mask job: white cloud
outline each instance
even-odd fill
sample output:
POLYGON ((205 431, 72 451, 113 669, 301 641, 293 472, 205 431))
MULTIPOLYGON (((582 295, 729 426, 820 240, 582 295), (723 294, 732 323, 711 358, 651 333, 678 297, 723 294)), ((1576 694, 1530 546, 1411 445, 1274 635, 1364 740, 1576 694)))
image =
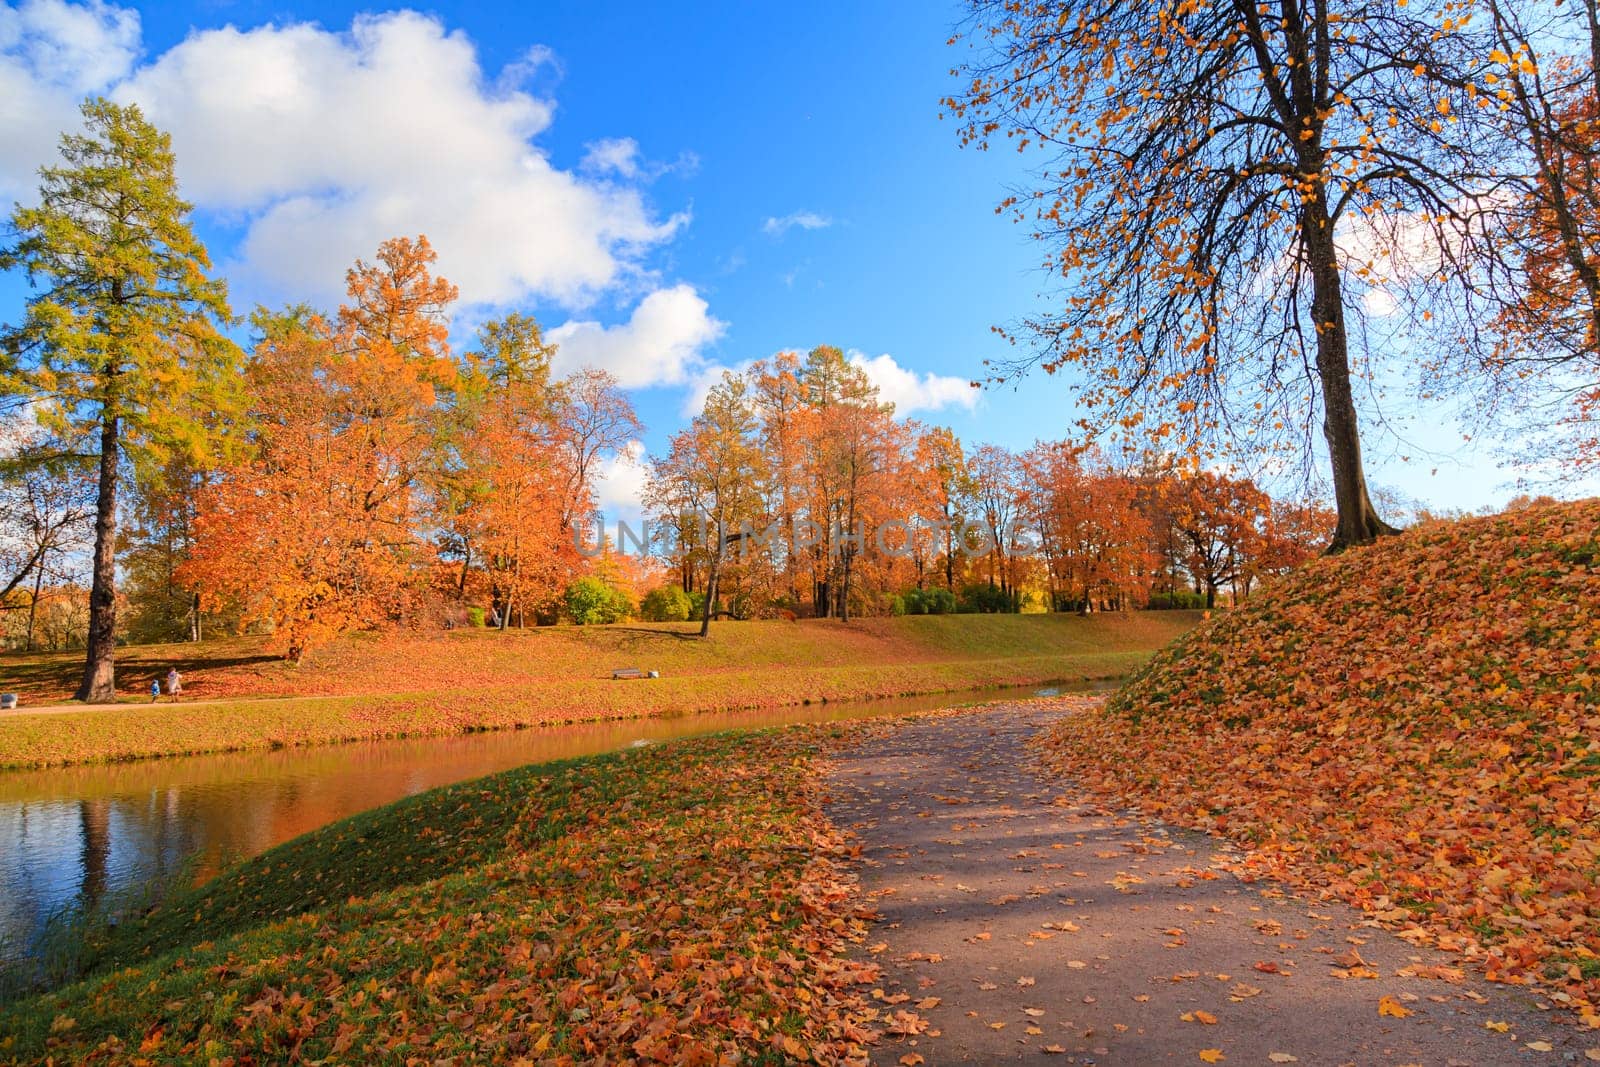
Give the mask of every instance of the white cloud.
POLYGON ((674 162, 651 161, 644 158, 637 142, 631 137, 603 139, 588 143, 579 170, 598 176, 613 174, 630 181, 650 182, 668 173, 693 174, 699 167, 699 157, 685 150, 674 162))
MULTIPOLYGON (((846 352, 849 362, 864 370, 872 384, 878 388, 880 400, 895 404, 895 415, 903 417, 918 411, 933 411, 951 407, 958 407, 969 411, 975 408, 981 394, 967 379, 930 373, 922 373, 903 367, 888 353, 870 359, 861 352, 853 349, 846 352)), ((684 417, 692 417, 702 412, 707 394, 721 380, 723 373, 745 374, 753 364, 754 360, 747 360, 732 366, 710 363, 701 365, 688 380, 682 410, 684 417)))
POLYGON ((831 226, 833 221, 830 217, 811 211, 800 211, 781 217, 768 217, 763 224, 762 228, 765 233, 772 236, 781 236, 790 229, 797 227, 808 230, 822 229, 831 226))
MULTIPOLYGON (((551 123, 554 105, 525 88, 549 54, 535 49, 491 78, 482 68, 471 40, 428 16, 409 11, 359 16, 344 34, 305 22, 199 31, 137 70, 138 15, 96 0, 87 5, 31 0, 18 9, 0 7, 0 182, 15 187, 51 156, 58 131, 78 126, 74 110, 81 95, 95 90, 143 105, 153 121, 172 134, 184 194, 204 208, 225 213, 242 227, 241 262, 225 268, 287 295, 337 296, 346 267, 390 236, 426 233, 441 256, 437 270, 459 286, 467 303, 503 304, 535 296, 578 307, 620 284, 637 284, 644 252, 674 235, 687 216, 657 217, 625 170, 590 176, 557 168, 533 142, 551 123)), ((635 148, 612 158, 639 167, 635 148)))
POLYGON ((755 360, 746 360, 730 367, 719 363, 705 364, 699 367, 688 381, 680 411, 683 418, 690 419, 702 414, 710 390, 721 382, 724 374, 744 375, 754 365, 755 360))
POLYGON ((966 379, 929 372, 920 374, 913 369, 902 367, 889 353, 870 358, 853 349, 848 356, 851 363, 863 369, 879 391, 882 399, 895 404, 896 414, 904 416, 916 411, 932 411, 952 406, 972 410, 977 402, 980 392, 966 379))
POLYGON ((59 0, 28 0, 14 8, 0 3, 0 196, 7 200, 25 196, 36 184, 36 169, 54 157, 61 132, 79 126, 77 107, 81 97, 104 89, 128 73, 138 54, 140 27, 138 12, 96 2, 78 6, 59 0))
POLYGON ((586 153, 580 165, 583 170, 601 174, 613 172, 626 178, 637 178, 642 174, 639 147, 634 138, 610 138, 589 143, 586 147, 586 153))
POLYGON ((626 445, 623 450, 603 461, 595 477, 595 494, 599 512, 606 517, 609 529, 617 519, 636 519, 642 512, 642 503, 647 474, 645 445, 642 441, 632 440, 626 445))
POLYGON ((691 285, 681 284, 651 292, 634 309, 627 322, 607 327, 595 321, 570 321, 550 331, 548 337, 559 346, 553 365, 560 374, 584 367, 594 367, 612 373, 625 388, 684 384, 704 365, 703 349, 721 336, 727 325, 709 314, 709 306, 691 285))

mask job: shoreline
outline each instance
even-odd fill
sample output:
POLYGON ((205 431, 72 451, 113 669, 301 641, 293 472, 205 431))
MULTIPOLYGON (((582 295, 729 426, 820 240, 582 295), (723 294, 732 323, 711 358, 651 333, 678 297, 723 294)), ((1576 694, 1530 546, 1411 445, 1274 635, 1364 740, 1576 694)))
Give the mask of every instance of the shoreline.
POLYGON ((626 682, 603 679, 469 691, 349 696, 262 697, 170 703, 19 709, 0 718, 0 773, 79 765, 106 764, 202 755, 576 725, 591 723, 970 692, 1047 683, 1085 683, 1123 678, 1146 660, 1151 652, 1128 651, 891 665, 812 668, 797 678, 792 669, 626 682))

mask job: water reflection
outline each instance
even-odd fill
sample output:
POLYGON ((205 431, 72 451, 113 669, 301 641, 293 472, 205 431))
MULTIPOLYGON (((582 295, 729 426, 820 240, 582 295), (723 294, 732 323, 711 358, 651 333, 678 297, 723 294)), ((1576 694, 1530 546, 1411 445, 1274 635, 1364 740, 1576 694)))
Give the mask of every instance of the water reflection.
POLYGON ((409 740, 386 741, 0 773, 0 955, 28 954, 47 918, 68 906, 97 904, 109 894, 126 895, 152 883, 167 883, 190 867, 195 878, 206 879, 223 866, 338 819, 431 788, 527 764, 609 751, 643 741, 656 741, 728 729, 899 714, 986 699, 1032 697, 1038 687, 792 708, 769 712, 722 713, 409 740))

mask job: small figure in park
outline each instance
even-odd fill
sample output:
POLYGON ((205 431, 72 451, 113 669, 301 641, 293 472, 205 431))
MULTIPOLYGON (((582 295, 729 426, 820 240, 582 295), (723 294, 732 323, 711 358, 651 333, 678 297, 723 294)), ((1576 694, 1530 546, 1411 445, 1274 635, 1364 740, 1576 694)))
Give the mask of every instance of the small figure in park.
POLYGON ((159 676, 152 679, 150 690, 151 694, 151 702, 154 703, 158 701, 161 694, 161 682, 159 676))
POLYGON ((180 699, 182 691, 181 675, 174 666, 168 672, 166 677, 167 687, 167 692, 175 703, 180 699))

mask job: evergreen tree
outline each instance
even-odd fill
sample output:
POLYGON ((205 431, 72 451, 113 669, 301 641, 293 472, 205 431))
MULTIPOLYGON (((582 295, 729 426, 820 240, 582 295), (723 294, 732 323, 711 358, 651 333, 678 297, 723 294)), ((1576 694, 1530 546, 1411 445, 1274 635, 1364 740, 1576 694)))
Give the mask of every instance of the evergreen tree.
POLYGON ((87 132, 62 136, 62 164, 41 169, 40 203, 13 212, 14 244, 0 251, 0 268, 21 268, 39 291, 28 300, 24 321, 4 334, 5 363, 0 365, 0 396, 22 397, 35 404, 41 424, 64 437, 94 441, 90 454, 98 467, 93 569, 86 665, 77 698, 91 702, 115 701, 117 501, 126 462, 143 469, 182 454, 203 463, 217 447, 218 427, 236 406, 240 351, 220 330, 231 320, 224 282, 209 276, 209 256, 190 225, 191 206, 179 197, 170 138, 145 119, 139 108, 97 99, 82 106, 87 132))

